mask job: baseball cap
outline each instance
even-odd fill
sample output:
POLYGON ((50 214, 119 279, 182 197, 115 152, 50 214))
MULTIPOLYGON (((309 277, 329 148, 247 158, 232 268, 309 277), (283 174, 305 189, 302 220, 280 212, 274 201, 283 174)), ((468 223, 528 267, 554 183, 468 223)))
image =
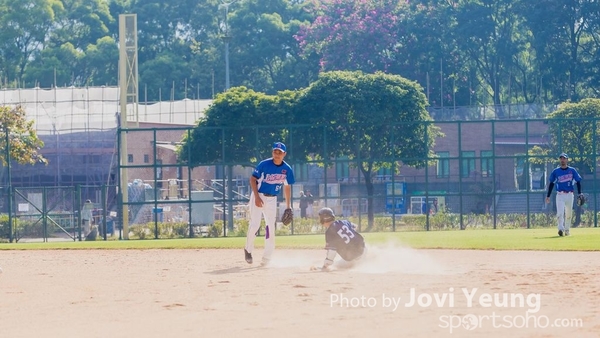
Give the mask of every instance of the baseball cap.
POLYGON ((284 152, 286 152, 286 147, 284 143, 280 142, 275 142, 273 145, 273 150, 280 150, 284 152))
POLYGON ((569 158, 567 154, 565 153, 561 153, 559 156, 559 158, 562 158, 563 157, 567 159, 569 158))

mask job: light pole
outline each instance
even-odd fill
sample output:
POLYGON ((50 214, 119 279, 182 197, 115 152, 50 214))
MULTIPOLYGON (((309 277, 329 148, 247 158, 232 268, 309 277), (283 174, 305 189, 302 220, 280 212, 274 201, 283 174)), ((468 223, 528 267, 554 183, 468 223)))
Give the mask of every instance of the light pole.
POLYGON ((229 2, 222 1, 222 3, 219 7, 225 9, 225 18, 224 22, 225 24, 224 31, 224 35, 221 37, 225 44, 225 89, 226 91, 230 89, 229 61, 229 43, 232 37, 229 35, 228 22, 228 9, 230 5, 238 0, 234 0, 229 2))
MULTIPOLYGON (((222 4, 218 7, 223 7, 225 10, 224 30, 224 34, 222 38, 225 43, 225 91, 229 91, 230 87, 229 62, 229 44, 231 37, 229 33, 228 24, 228 10, 230 5, 238 0, 233 0, 229 2, 222 1, 222 4)), ((232 169, 232 165, 228 165, 227 175, 227 186, 223 188, 223 194, 225 197, 226 191, 229 198, 227 209, 227 213, 224 209, 224 216, 226 213, 227 219, 226 221, 228 230, 233 230, 233 207, 231 198, 233 197, 233 186, 232 178, 233 174, 232 169)), ((224 219, 225 222, 225 216, 224 219)))
POLYGON ((7 165, 7 190, 8 188, 7 194, 8 198, 7 199, 8 217, 9 227, 9 242, 12 243, 13 241, 13 232, 12 209, 12 181, 11 172, 10 149, 10 139, 9 135, 10 133, 8 127, 5 126, 5 132, 6 140, 5 138, 6 145, 6 149, 5 147, 6 152, 5 156, 7 165))

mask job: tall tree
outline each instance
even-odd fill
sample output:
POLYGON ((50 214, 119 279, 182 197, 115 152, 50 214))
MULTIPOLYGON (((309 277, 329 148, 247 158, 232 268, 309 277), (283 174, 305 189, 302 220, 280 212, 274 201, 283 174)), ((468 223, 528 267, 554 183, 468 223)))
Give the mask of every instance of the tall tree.
POLYGON ((552 137, 550 142, 552 151, 556 154, 565 152, 571 156, 570 163, 574 166, 578 166, 582 173, 593 173, 596 167, 596 155, 600 150, 598 146, 600 138, 600 127, 598 119, 600 119, 600 99, 593 99, 585 99, 577 103, 568 102, 561 104, 557 110, 548 115, 549 122, 549 133, 552 137))
POLYGON ((117 43, 111 36, 105 36, 105 37, 98 39, 95 44, 89 44, 85 50, 85 55, 82 61, 85 71, 81 79, 82 83, 95 86, 108 85, 118 85, 118 68, 119 52, 117 43))
POLYGON ((306 25, 296 36, 305 53, 315 52, 321 56, 320 65, 322 70, 359 70, 367 72, 384 71, 389 70, 395 59, 399 41, 397 25, 401 17, 401 2, 394 0, 368 1, 359 0, 327 0, 314 3, 314 10, 318 15, 310 25, 306 25))
POLYGON ((85 50, 90 44, 94 44, 100 39, 110 34, 109 27, 115 20, 112 16, 109 10, 108 1, 104 0, 61 0, 64 10, 57 17, 49 36, 48 46, 61 46, 66 43, 72 44, 76 49, 85 50))
POLYGON ((461 49, 457 45, 456 41, 465 38, 457 34, 456 3, 443 0, 423 0, 419 1, 410 1, 406 7, 404 20, 400 23, 399 28, 400 45, 395 68, 396 72, 404 77, 418 81, 426 90, 427 98, 432 107, 444 107, 456 105, 469 105, 473 102, 477 102, 478 97, 472 88, 478 87, 478 79, 474 65, 461 49))
POLYGON ((28 83, 34 84, 42 88, 47 88, 55 86, 68 86, 75 85, 80 86, 84 84, 75 79, 82 74, 80 66, 80 62, 84 57, 84 53, 80 50, 76 49, 70 42, 55 48, 47 47, 37 53, 35 58, 29 63, 22 78, 28 83))
POLYGON ((550 101, 556 103, 567 100, 576 101, 590 94, 587 78, 594 75, 587 71, 587 63, 596 58, 598 55, 593 56, 593 50, 598 50, 600 36, 597 29, 600 18, 600 7, 596 0, 542 0, 538 1, 519 1, 529 28, 534 36, 532 46, 539 57, 540 81, 544 82, 545 94, 550 101))
POLYGON ((232 81, 237 85, 243 85, 265 93, 273 94, 283 89, 299 89, 307 86, 315 79, 318 72, 318 66, 314 59, 300 57, 299 43, 293 38, 303 24, 307 24, 313 19, 311 14, 305 10, 307 3, 294 3, 288 0, 246 0, 231 7, 227 26, 229 31, 231 51, 230 55, 232 72, 232 81))
POLYGON ((233 87, 227 92, 217 95, 213 103, 205 113, 205 117, 199 120, 197 125, 189 135, 184 135, 182 146, 178 149, 178 158, 193 167, 200 165, 219 164, 237 164, 252 165, 270 153, 269 145, 276 140, 285 140, 288 128, 284 125, 292 120, 292 107, 296 96, 293 92, 282 92, 277 95, 268 95, 243 87, 233 87))
POLYGON ((373 176, 380 168, 390 168, 395 164, 389 159, 395 159, 408 166, 422 167, 427 164, 419 159, 433 155, 432 151, 436 138, 441 135, 438 128, 427 122, 432 120, 425 108, 428 103, 421 87, 416 83, 395 75, 387 75, 380 72, 373 74, 358 72, 333 71, 324 73, 301 94, 296 110, 295 124, 313 125, 310 131, 292 135, 293 140, 301 140, 299 150, 305 152, 305 156, 312 156, 327 161, 341 157, 346 157, 357 166, 364 179, 367 192, 369 229, 373 226, 374 216, 373 203, 374 193, 373 176))
MULTIPOLYGON (((456 9, 457 24, 456 29, 456 41, 459 47, 464 50, 477 69, 480 77, 486 84, 485 90, 489 93, 493 104, 500 105, 507 103, 506 98, 513 65, 522 59, 515 57, 523 51, 518 39, 522 37, 518 33, 519 25, 522 21, 513 0, 489 1, 470 0, 461 3, 456 9)), ((497 110, 497 115, 504 118, 504 110, 497 110)))
POLYGON ((20 84, 22 82, 25 69, 34 53, 42 49, 47 39, 49 32, 54 25, 57 17, 64 9, 61 0, 22 0, 18 1, 10 0, 0 0, 0 42, 0 53, 3 63, 2 67, 3 77, 20 84))

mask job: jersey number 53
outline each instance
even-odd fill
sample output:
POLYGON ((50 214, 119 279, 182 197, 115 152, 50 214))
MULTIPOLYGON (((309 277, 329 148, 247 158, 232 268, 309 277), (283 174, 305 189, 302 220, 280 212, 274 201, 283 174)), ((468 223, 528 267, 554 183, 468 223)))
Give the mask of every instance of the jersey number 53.
POLYGON ((345 225, 343 225, 338 231, 337 233, 344 241, 347 245, 349 243, 351 239, 355 237, 354 233, 345 225))

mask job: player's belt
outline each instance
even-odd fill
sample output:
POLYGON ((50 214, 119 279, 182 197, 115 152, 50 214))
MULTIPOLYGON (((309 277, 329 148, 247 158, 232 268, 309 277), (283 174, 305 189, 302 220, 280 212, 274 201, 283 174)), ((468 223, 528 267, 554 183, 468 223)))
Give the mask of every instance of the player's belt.
POLYGON ((262 193, 264 196, 269 197, 275 197, 278 195, 266 194, 267 193, 262 193))
POLYGON ((564 194, 573 193, 573 191, 558 191, 558 193, 564 194))

